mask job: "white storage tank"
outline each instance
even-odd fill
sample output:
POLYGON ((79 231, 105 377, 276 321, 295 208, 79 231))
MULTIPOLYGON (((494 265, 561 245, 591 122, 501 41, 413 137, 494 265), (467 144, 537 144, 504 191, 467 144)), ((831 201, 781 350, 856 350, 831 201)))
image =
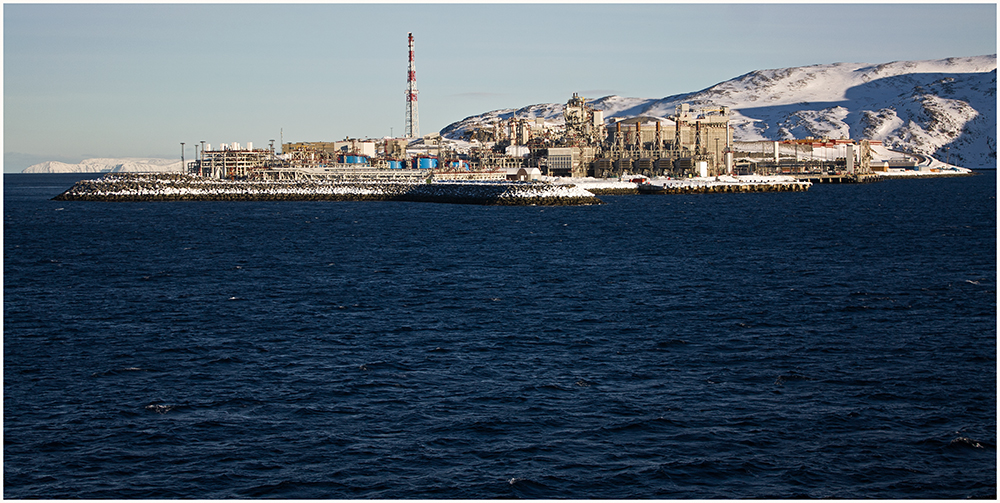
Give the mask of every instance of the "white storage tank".
POLYGON ((531 153, 529 147, 520 145, 511 145, 506 147, 506 155, 513 157, 524 157, 531 153))

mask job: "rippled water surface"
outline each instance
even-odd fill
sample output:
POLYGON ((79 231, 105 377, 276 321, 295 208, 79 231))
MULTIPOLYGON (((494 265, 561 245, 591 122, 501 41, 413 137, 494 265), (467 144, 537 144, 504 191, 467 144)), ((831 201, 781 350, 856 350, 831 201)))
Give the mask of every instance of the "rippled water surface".
POLYGON ((996 494, 996 175, 990 171, 975 177, 814 186, 808 193, 606 197, 599 207, 491 207, 406 203, 74 203, 49 201, 81 175, 4 175, 4 497, 15 498, 994 498, 996 494))

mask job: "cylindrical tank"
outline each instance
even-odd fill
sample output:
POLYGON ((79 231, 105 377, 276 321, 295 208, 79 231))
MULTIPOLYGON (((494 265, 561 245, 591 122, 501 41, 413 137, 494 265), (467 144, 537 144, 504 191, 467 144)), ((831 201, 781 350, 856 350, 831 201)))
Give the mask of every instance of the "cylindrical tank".
POLYGON ((366 156, 352 155, 345 155, 344 158, 344 162, 350 164, 364 164, 368 163, 368 159, 366 156))
POLYGON ((530 154, 530 150, 529 147, 521 145, 511 145, 506 147, 506 153, 508 156, 519 157, 524 157, 530 154))
POLYGON ((403 161, 399 160, 388 160, 388 164, 390 169, 403 169, 403 161))
POLYGON ((438 159, 433 157, 418 157, 416 159, 417 169, 435 169, 438 165, 438 159))

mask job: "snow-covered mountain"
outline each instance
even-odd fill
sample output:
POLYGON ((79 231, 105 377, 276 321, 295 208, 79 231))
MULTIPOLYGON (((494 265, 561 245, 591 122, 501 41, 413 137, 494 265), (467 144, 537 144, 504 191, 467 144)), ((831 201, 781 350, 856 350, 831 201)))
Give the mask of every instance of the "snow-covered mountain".
POLYGON ((176 159, 144 158, 122 158, 118 159, 106 158, 94 158, 84 160, 77 164, 70 164, 57 161, 48 161, 30 166, 23 171, 23 173, 92 173, 115 172, 181 172, 181 161, 176 159))
MULTIPOLYGON (((996 168, 996 55, 937 60, 892 62, 883 64, 843 63, 755 71, 697 92, 652 99, 610 96, 588 101, 592 106, 603 111, 608 122, 637 116, 666 117, 674 114, 678 103, 689 103, 693 108, 727 106, 731 108, 735 139, 739 141, 772 140, 812 137, 846 138, 879 140, 890 149, 929 155, 965 167, 996 168)), ((540 104, 517 109, 498 110, 467 118, 443 128, 441 135, 458 140, 469 128, 492 124, 496 119, 519 118, 543 118, 546 122, 562 123, 563 104, 540 104)))

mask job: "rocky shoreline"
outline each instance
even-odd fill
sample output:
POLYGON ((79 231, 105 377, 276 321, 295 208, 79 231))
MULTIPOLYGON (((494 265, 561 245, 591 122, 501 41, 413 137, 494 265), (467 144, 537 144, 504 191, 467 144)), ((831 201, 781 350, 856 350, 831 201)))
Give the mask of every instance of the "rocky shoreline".
POLYGON ((740 193, 779 192, 795 192, 806 191, 812 186, 812 182, 797 180, 791 177, 736 177, 727 176, 723 177, 690 179, 654 179, 648 184, 617 182, 602 182, 598 180, 589 180, 577 184, 595 195, 629 195, 646 194, 667 195, 690 194, 740 193))
POLYGON ((729 193, 789 192, 807 191, 811 184, 807 182, 805 183, 773 184, 729 184, 683 185, 665 186, 661 189, 655 189, 643 191, 637 188, 591 188, 586 190, 596 195, 627 195, 650 194, 661 195, 729 193))
POLYGON ((424 183, 389 181, 271 180, 229 180, 170 173, 109 173, 97 179, 80 181, 53 200, 65 201, 140 202, 167 201, 399 201, 486 205, 574 206, 603 204, 597 195, 678 194, 743 193, 807 191, 812 183, 792 180, 671 180, 666 183, 641 186, 633 183, 588 181, 583 183, 517 182, 446 182, 424 183))
POLYGON ((275 181, 247 180, 234 181, 177 174, 146 174, 114 173, 92 180, 83 180, 53 199, 63 201, 141 202, 164 201, 400 201, 487 205, 535 205, 546 206, 603 204, 593 193, 574 186, 517 182, 487 183, 338 182, 314 180, 275 181))

